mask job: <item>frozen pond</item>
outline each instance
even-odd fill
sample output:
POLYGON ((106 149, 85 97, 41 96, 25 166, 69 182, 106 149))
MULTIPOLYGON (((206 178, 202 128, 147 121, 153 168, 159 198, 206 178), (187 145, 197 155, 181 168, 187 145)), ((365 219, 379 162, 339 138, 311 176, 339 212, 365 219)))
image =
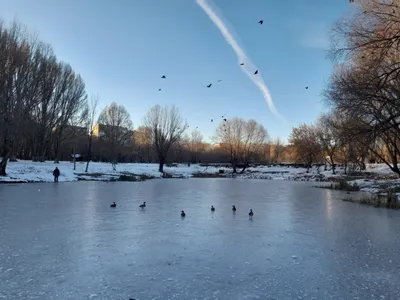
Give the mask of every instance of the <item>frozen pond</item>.
POLYGON ((0 299, 58 299, 110 299, 114 300, 175 299, 259 299, 264 300, 279 299, 361 299, 400 299, 399 273, 400 259, 400 212, 376 208, 340 201, 346 193, 313 188, 307 183, 282 181, 223 179, 163 179, 137 183, 114 183, 88 182, 49 184, 0 185, 0 299), (144 200, 148 207, 143 211, 137 206, 144 200), (249 208, 253 208, 254 216, 251 221, 248 216, 249 208), (187 217, 182 220, 179 213, 183 208, 187 217), (112 201, 117 201, 117 209, 109 208, 112 201), (230 209, 233 203, 238 209, 235 215, 230 209), (216 206, 216 211, 211 214, 210 205, 216 206))

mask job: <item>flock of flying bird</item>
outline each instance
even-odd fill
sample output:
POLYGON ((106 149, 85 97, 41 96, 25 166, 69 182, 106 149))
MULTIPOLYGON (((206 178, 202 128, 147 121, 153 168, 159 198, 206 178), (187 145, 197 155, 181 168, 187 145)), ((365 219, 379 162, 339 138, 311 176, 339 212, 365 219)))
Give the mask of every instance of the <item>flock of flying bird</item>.
MULTIPOLYGON (((203 87, 210 88, 212 87, 212 83, 209 84, 203 87)), ((261 25, 262 25, 264 21, 262 20, 261 19, 258 23, 261 25)), ((257 75, 258 74, 258 70, 255 70, 254 73, 254 75, 257 75)), ((160 77, 163 79, 166 79, 166 76, 164 75, 160 77)), ((241 66, 244 66, 244 63, 240 63, 241 66)), ((218 83, 222 81, 223 80, 219 80, 217 81, 218 83)), ((161 91, 161 88, 159 88, 159 91, 161 91)))
MULTIPOLYGON (((203 87, 207 88, 211 88, 213 84, 211 83, 203 87)), ((259 20, 258 24, 263 25, 264 20, 259 20)), ((224 122, 227 122, 227 119, 223 116, 221 117, 224 122)), ((254 73, 254 75, 258 75, 259 71, 257 70, 255 70, 254 73)), ((167 79, 166 75, 162 75, 161 78, 162 79, 167 79)), ((241 66, 244 66, 244 63, 240 63, 241 66)), ((222 81, 220 78, 217 82, 219 82, 218 83, 222 81)), ((158 91, 160 91, 163 89, 159 88, 158 91)), ((213 120, 215 119, 211 119, 211 122, 215 121, 213 120)), ((306 86, 305 89, 308 89, 308 86, 306 86)), ((224 129, 225 128, 225 124, 223 124, 224 129)), ((223 130, 226 131, 226 129, 223 130)), ((198 128, 197 126, 196 129, 198 128)))
MULTIPOLYGON (((263 25, 264 21, 262 19, 258 21, 258 24, 263 25)), ((213 84, 211 83, 209 84, 203 87, 210 88, 211 88, 213 84)), ((254 73, 254 75, 257 75, 259 71, 257 70, 255 70, 254 73)), ((166 79, 167 77, 164 75, 161 76, 162 79, 166 79)), ((350 3, 354 3, 354 0, 349 0, 350 3)), ((241 66, 244 66, 244 63, 240 63, 241 66)), ((309 87, 307 86, 304 88, 308 90, 309 87)), ((223 80, 219 80, 217 81, 218 83, 222 81, 223 80)), ((225 122, 226 122, 226 118, 225 120, 223 116, 222 117, 225 122)), ((159 92, 160 91, 163 89, 159 88, 159 92)), ((213 122, 213 119, 211 119, 211 122, 213 122)))
MULTIPOLYGON (((146 207, 146 202, 145 202, 142 204, 138 206, 143 209, 146 207)), ((181 213, 181 217, 183 218, 187 215, 186 214, 182 209, 181 213)), ((254 214, 251 208, 250 210, 249 215, 251 218, 254 214)), ((236 212, 236 208, 234 204, 232 207, 232 211, 235 213, 236 212)), ((113 208, 117 207, 116 206, 116 204, 114 201, 113 204, 109 205, 113 208)), ((203 87, 210 88, 211 88, 212 84, 213 83, 211 83, 206 86, 203 87)), ((214 206, 211 206, 211 212, 214 212, 215 210, 214 206)), ((262 20, 261 20, 257 23, 261 25, 262 25, 264 21, 262 20)), ((258 74, 258 70, 255 70, 254 75, 256 75, 258 74)), ((228 120, 222 116, 223 121, 225 122, 228 120)), ((164 75, 160 78, 165 79, 166 79, 166 76, 164 75)), ((354 3, 354 0, 349 0, 350 3, 354 3)), ((244 63, 240 63, 241 66, 244 66, 244 63)), ((128 300, 136 300, 132 298, 131 298, 128 300)), ((218 80, 218 82, 221 82, 223 80, 218 80)), ((308 86, 306 86, 305 89, 308 89, 308 86)), ((212 122, 215 120, 211 119, 211 123, 212 122)), ((161 88, 158 90, 161 91, 161 88)))
MULTIPOLYGON (((141 204, 138 206, 142 209, 146 208, 146 202, 143 202, 143 204, 141 204)), ((182 209, 181 213, 181 217, 183 218, 187 215, 186 214, 182 209)), ((114 202, 109 206, 112 208, 116 208, 116 203, 114 202)), ((232 211, 235 213, 237 209, 236 209, 235 205, 232 205, 232 211)), ((251 218, 254 214, 251 208, 250 210, 249 215, 251 218)), ((215 209, 213 205, 211 207, 211 212, 215 212, 215 209)))

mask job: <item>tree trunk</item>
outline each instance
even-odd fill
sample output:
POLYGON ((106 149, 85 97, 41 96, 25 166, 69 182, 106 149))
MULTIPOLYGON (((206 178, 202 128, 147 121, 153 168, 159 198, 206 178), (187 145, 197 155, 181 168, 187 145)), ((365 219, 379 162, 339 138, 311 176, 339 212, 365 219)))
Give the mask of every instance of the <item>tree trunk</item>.
POLYGON ((6 173, 7 159, 6 161, 3 157, 3 159, 0 163, 0 176, 4 176, 8 175, 6 173))
POLYGON ((90 160, 88 159, 86 164, 85 173, 89 172, 88 171, 89 164, 90 160))
POLYGON ((159 172, 163 173, 163 169, 165 161, 164 162, 164 158, 159 157, 159 172))
POLYGON ((237 173, 237 168, 236 163, 232 163, 233 173, 237 173))
POLYGON ((400 177, 400 171, 397 165, 398 164, 394 164, 392 168, 391 166, 391 170, 400 177))
MULTIPOLYGON (((8 132, 7 127, 6 125, 4 130, 3 149, 3 157, 0 163, 0 176, 6 176, 6 169, 8 160, 11 154, 12 145, 11 143, 11 139, 8 139, 8 132)), ((8 123, 6 122, 5 122, 6 124, 8 123)))
POLYGON ((330 156, 331 163, 332 167, 332 174, 335 174, 335 166, 334 161, 332 156, 330 156))
POLYGON ((59 154, 60 142, 57 138, 54 144, 54 151, 55 159, 54 163, 58 163, 59 161, 59 154))
POLYGON ((74 143, 73 150, 73 168, 74 172, 76 169, 76 156, 75 151, 76 153, 75 149, 75 145, 74 143))
POLYGON ((86 174, 88 172, 89 164, 91 159, 92 149, 92 136, 93 135, 89 136, 88 146, 87 161, 87 162, 85 170, 86 174))
POLYGON ((1 162, 0 163, 0 176, 7 176, 6 171, 7 164, 10 154, 10 150, 9 152, 5 154, 1 162))
POLYGON ((243 174, 245 170, 249 167, 249 164, 247 163, 245 163, 243 168, 240 173, 241 174, 243 174))

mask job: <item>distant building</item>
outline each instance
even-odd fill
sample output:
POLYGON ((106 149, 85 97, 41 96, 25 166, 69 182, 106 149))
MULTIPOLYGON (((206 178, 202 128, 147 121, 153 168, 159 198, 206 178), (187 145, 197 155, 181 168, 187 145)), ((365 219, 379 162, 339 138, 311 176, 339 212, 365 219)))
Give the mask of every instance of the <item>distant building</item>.
POLYGON ((106 125, 100 124, 95 124, 92 128, 93 132, 93 136, 96 137, 101 137, 105 136, 105 130, 106 125))
POLYGON ((226 143, 215 143, 213 146, 214 149, 218 149, 223 148, 228 146, 228 144, 226 143))
POLYGON ((128 129, 124 127, 115 127, 111 125, 107 125, 98 123, 99 124, 95 124, 92 128, 93 133, 93 137, 98 138, 109 138, 118 136, 119 140, 122 136, 125 141, 124 143, 129 143, 133 142, 133 137, 134 131, 128 129))

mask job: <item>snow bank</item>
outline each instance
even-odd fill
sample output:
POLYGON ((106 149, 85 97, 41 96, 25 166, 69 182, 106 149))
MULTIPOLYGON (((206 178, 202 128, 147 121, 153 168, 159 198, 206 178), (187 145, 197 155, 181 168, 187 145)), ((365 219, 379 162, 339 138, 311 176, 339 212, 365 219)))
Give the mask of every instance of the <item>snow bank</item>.
MULTIPOLYGON (((48 161, 40 163, 41 162, 21 161, 15 162, 9 162, 7 169, 7 177, 0 177, 0 182, 53 182, 54 179, 52 174, 55 167, 59 168, 61 173, 59 179, 60 182, 83 180, 111 180, 125 174, 132 175, 141 175, 156 178, 160 178, 164 175, 158 171, 158 164, 147 164, 135 163, 117 164, 116 171, 113 171, 111 163, 105 163, 91 162, 89 166, 89 172, 85 173, 86 162, 76 162, 76 170, 73 170, 73 163, 69 162, 61 162, 57 164, 53 162, 48 161)), ((208 174, 217 174, 221 168, 226 172, 230 172, 227 168, 207 167, 203 167, 193 163, 190 167, 186 165, 179 165, 176 167, 164 167, 164 172, 169 174, 173 177, 179 177, 188 178, 197 173, 208 174)))
MULTIPOLYGON (((108 163, 91 162, 89 168, 89 172, 85 173, 86 162, 76 162, 76 170, 73 170, 73 163, 69 162, 60 162, 58 165, 51 161, 41 163, 21 160, 17 162, 9 162, 7 169, 8 176, 4 177, 0 177, 0 182, 53 182, 53 177, 52 173, 55 167, 59 168, 61 172, 59 179, 60 182, 83 180, 100 180, 105 181, 115 179, 124 174, 130 175, 147 176, 153 178, 159 178, 164 177, 162 173, 158 172, 158 164, 149 164, 135 163, 117 164, 116 171, 112 170, 112 165, 108 163)), ((323 171, 323 168, 318 169, 314 168, 307 174, 305 168, 297 168, 289 166, 259 166, 249 168, 242 174, 234 174, 236 178, 257 179, 284 180, 319 181, 324 181, 328 178, 338 176, 342 176, 343 171, 339 168, 336 175, 332 175, 332 171, 323 171)), ((220 176, 233 177, 232 169, 224 167, 212 166, 202 166, 198 164, 180 164, 175 167, 164 167, 164 171, 173 177, 186 178, 190 178, 197 174, 218 174, 221 169, 224 173, 220 176)), ((377 171, 377 174, 387 174, 391 173, 389 168, 382 165, 370 165, 366 167, 368 172, 373 172, 377 171)), ((369 181, 356 181, 359 186, 366 189, 377 183, 369 181)))

